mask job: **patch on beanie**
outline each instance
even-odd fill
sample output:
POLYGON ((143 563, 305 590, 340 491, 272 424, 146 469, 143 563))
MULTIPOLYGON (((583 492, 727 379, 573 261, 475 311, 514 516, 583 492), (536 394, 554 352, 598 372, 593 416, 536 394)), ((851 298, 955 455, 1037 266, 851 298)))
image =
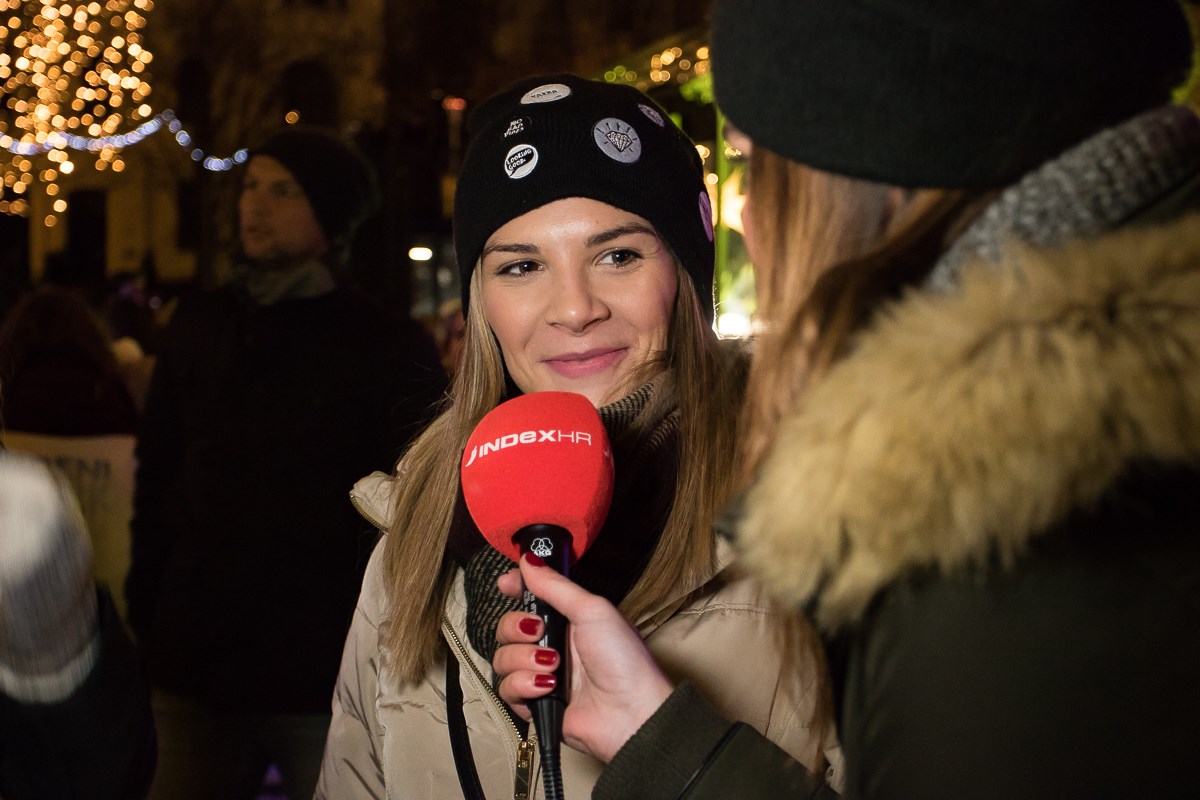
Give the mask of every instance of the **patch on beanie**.
POLYGON ((509 150, 504 161, 504 168, 509 178, 514 179, 522 178, 530 174, 536 167, 538 160, 538 150, 531 145, 519 144, 509 150))
POLYGON ((706 190, 701 190, 699 196, 699 207, 702 224, 709 241, 713 241, 714 235, 712 207, 711 200, 706 190))
POLYGON ((524 132, 530 127, 531 123, 529 117, 519 117, 511 120, 503 136, 505 138, 524 132))
POLYGON ((571 95, 572 91, 570 87, 561 83, 551 83, 542 85, 530 90, 523 95, 520 101, 523 105, 552 102, 563 99, 571 95))
POLYGON ((641 141, 636 132, 631 126, 617 118, 606 118, 597 123, 594 127, 593 131, 595 142, 602 152, 614 160, 627 164, 635 163, 640 157, 642 150, 641 141))
POLYGON ((663 118, 659 112, 649 105, 639 103, 638 106, 642 113, 659 127, 665 127, 665 123, 663 118))

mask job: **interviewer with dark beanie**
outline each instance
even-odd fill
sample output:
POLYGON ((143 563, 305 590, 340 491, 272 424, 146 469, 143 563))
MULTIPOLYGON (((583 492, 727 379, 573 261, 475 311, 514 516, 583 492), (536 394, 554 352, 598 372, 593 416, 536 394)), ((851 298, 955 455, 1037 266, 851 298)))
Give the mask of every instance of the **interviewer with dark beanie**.
MULTIPOLYGON (((748 156, 752 178, 743 219, 756 274, 761 326, 748 383, 739 495, 723 526, 750 568, 785 605, 808 611, 822 632, 834 690, 831 708, 846 759, 845 796, 853 798, 1180 798, 1196 796, 1200 707, 1200 167, 1200 119, 1170 101, 1193 65, 1192 35, 1177 0, 957 0, 716 0, 711 44, 716 95, 730 121, 729 142, 748 156)), ((571 618, 578 680, 563 724, 567 741, 610 760, 593 798, 779 798, 829 796, 831 787, 752 731, 715 713, 700 688, 667 680, 606 604, 551 571, 521 563, 524 586, 571 618)), ((509 614, 498 625, 500 696, 516 704, 541 695, 520 614, 509 614)), ((523 581, 509 574, 501 586, 513 593, 523 581)))

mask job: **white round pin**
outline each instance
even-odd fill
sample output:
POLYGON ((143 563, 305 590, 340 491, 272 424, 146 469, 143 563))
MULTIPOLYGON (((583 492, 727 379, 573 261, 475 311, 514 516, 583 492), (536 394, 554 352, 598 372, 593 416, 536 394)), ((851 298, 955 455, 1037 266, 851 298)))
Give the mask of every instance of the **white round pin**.
POLYGON ((538 151, 532 145, 518 144, 509 150, 504 161, 504 168, 509 178, 514 179, 520 179, 530 174, 536 167, 538 160, 538 151))
POLYGON ((523 95, 520 101, 521 104, 531 104, 553 102, 570 96, 571 90, 569 86, 559 83, 551 83, 542 85, 530 90, 523 95))
POLYGON ((642 144, 635 129, 620 119, 614 118, 606 118, 597 123, 593 129, 594 140, 601 151, 614 160, 627 164, 635 163, 640 157, 642 152, 642 144))

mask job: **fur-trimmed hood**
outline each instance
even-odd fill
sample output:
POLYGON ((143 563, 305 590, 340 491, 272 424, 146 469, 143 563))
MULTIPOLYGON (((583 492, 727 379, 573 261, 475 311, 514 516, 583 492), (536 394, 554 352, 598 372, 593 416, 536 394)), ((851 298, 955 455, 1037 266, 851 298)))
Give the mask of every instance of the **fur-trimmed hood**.
POLYGON ((1200 462, 1200 216, 1193 215, 1163 227, 1134 229, 1049 251, 1018 250, 1000 265, 980 263, 964 270, 954 293, 914 292, 881 312, 848 355, 805 395, 803 408, 782 425, 778 443, 746 499, 737 539, 748 563, 780 599, 812 608, 823 627, 832 629, 857 620, 877 591, 911 569, 931 566, 948 573, 998 557, 1010 564, 1032 538, 1100 497, 1132 462, 1200 462))

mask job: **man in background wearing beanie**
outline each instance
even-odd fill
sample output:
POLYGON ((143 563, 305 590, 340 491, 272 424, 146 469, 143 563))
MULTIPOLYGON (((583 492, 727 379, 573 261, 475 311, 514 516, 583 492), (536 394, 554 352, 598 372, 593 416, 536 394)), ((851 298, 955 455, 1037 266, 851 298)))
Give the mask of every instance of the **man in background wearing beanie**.
POLYGON ((346 492, 358 477, 375 469, 389 470, 444 389, 445 381, 431 338, 408 318, 383 312, 347 283, 347 253, 354 231, 375 206, 374 172, 360 154, 331 133, 290 127, 251 151, 239 202, 240 252, 229 283, 220 289, 185 300, 174 316, 149 389, 138 445, 132 566, 127 584, 129 614, 151 678, 160 744, 159 767, 152 798, 254 798, 268 762, 279 765, 290 798, 313 795, 330 714, 330 696, 374 531, 353 509, 346 492))

